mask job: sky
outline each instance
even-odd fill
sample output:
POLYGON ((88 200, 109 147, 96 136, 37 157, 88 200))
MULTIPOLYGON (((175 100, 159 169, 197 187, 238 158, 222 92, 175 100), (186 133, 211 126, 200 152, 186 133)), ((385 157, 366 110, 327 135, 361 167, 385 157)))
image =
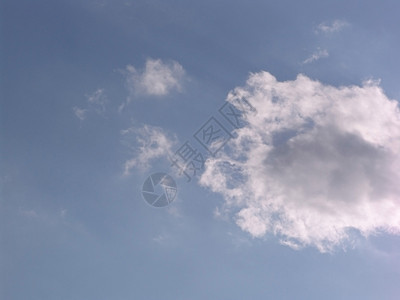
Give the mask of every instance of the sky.
MULTIPOLYGON (((28 299, 114 299, 398 299, 400 276, 400 36, 399 4, 395 1, 216 1, 142 0, 19 1, 1 0, 0 5, 0 102, 0 221, 0 299, 28 299), (155 207, 146 202, 142 189, 148 189, 147 178, 154 173, 167 173, 178 186, 164 207, 155 207)), ((166 189, 159 186, 154 193, 163 193, 166 189)))

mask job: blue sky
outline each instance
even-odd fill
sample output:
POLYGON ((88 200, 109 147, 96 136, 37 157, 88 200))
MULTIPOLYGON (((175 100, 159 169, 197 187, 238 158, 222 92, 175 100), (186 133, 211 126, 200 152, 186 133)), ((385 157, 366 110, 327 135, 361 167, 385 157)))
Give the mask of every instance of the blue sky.
POLYGON ((396 184, 400 179, 400 114, 398 109, 400 68, 399 4, 394 1, 159 1, 104 0, 82 1, 3 1, 1 5, 1 118, 1 189, 0 294, 3 299, 395 299, 400 293, 400 191, 396 184), (243 97, 257 109, 257 115, 249 115, 245 126, 235 131, 235 137, 214 157, 210 157, 205 169, 188 184, 167 159, 186 141, 203 150, 192 135, 211 117, 222 118, 218 111, 225 101, 243 97), (175 178, 178 188, 177 199, 166 208, 153 208, 142 199, 141 188, 147 176, 154 172, 167 172, 175 178))

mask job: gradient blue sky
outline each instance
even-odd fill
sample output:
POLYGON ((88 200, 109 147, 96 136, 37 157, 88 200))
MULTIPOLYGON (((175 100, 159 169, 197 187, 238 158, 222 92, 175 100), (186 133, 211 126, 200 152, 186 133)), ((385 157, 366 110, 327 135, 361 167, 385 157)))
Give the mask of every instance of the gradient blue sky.
POLYGON ((5 300, 90 299, 397 299, 400 294, 400 237, 385 233, 358 239, 353 247, 323 254, 312 246, 298 250, 282 245, 273 234, 257 239, 240 229, 232 218, 215 218, 214 209, 224 201, 221 196, 194 182, 186 184, 184 178, 177 178, 179 194, 175 202, 165 209, 154 209, 144 202, 139 191, 147 175, 155 171, 171 171, 167 162, 154 162, 146 170, 134 168, 124 176, 124 166, 136 144, 120 135, 122 130, 141 127, 146 124, 159 127, 183 144, 222 105, 229 91, 244 84, 251 72, 268 71, 280 81, 294 80, 299 73, 332 86, 360 84, 369 79, 381 80, 380 85, 390 99, 400 99, 400 31, 399 4, 395 1, 143 1, 126 0, 33 1, 2 0, 0 6, 1 37, 1 140, 1 185, 0 298, 5 300), (131 65, 140 73, 149 59, 159 59, 166 64, 179 63, 184 70, 179 89, 173 88, 162 95, 134 92, 127 81, 127 66, 131 65), (100 88, 102 101, 93 104, 89 100, 100 88), (73 108, 85 109, 84 118, 78 118, 73 108), (336 21, 343 25, 333 30, 336 21))

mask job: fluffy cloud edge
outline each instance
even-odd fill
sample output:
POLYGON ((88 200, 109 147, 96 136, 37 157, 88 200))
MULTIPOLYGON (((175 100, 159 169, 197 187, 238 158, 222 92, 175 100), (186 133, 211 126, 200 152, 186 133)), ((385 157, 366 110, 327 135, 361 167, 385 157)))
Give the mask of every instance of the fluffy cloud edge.
POLYGON ((302 75, 291 81, 279 82, 267 72, 251 74, 245 86, 234 89, 228 96, 228 100, 244 98, 258 110, 257 115, 248 117, 249 125, 236 131, 239 136, 228 144, 230 156, 223 152, 217 157, 209 160, 200 181, 202 185, 223 196, 225 200, 223 211, 233 217, 240 228, 259 238, 269 234, 277 235, 282 243, 296 249, 307 246, 314 246, 322 252, 330 251, 337 247, 350 245, 355 231, 367 236, 381 231, 394 234, 400 233, 400 188, 396 188, 396 182, 400 182, 400 115, 398 103, 387 98, 377 83, 370 81, 361 86, 334 87, 320 83, 302 75), (242 181, 234 180, 233 172, 240 173, 242 181))

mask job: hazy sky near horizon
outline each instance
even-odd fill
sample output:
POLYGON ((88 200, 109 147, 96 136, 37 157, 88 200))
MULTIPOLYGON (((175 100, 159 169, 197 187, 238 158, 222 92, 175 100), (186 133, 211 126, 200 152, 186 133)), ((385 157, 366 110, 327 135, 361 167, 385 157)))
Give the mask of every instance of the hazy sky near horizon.
POLYGON ((400 33, 399 4, 393 1, 181 1, 141 0, 17 1, 4 0, 0 2, 1 81, 0 182, 1 186, 0 299, 116 299, 396 299, 400 293, 400 84, 400 33), (155 172, 166 172, 176 180, 178 196, 167 208, 153 208, 142 199, 141 190, 146 177, 155 172), (208 160, 190 181, 170 161, 187 144, 208 160), (239 102, 247 107, 240 125, 225 115, 229 106, 239 102), (207 141, 206 128, 220 133, 207 141))

